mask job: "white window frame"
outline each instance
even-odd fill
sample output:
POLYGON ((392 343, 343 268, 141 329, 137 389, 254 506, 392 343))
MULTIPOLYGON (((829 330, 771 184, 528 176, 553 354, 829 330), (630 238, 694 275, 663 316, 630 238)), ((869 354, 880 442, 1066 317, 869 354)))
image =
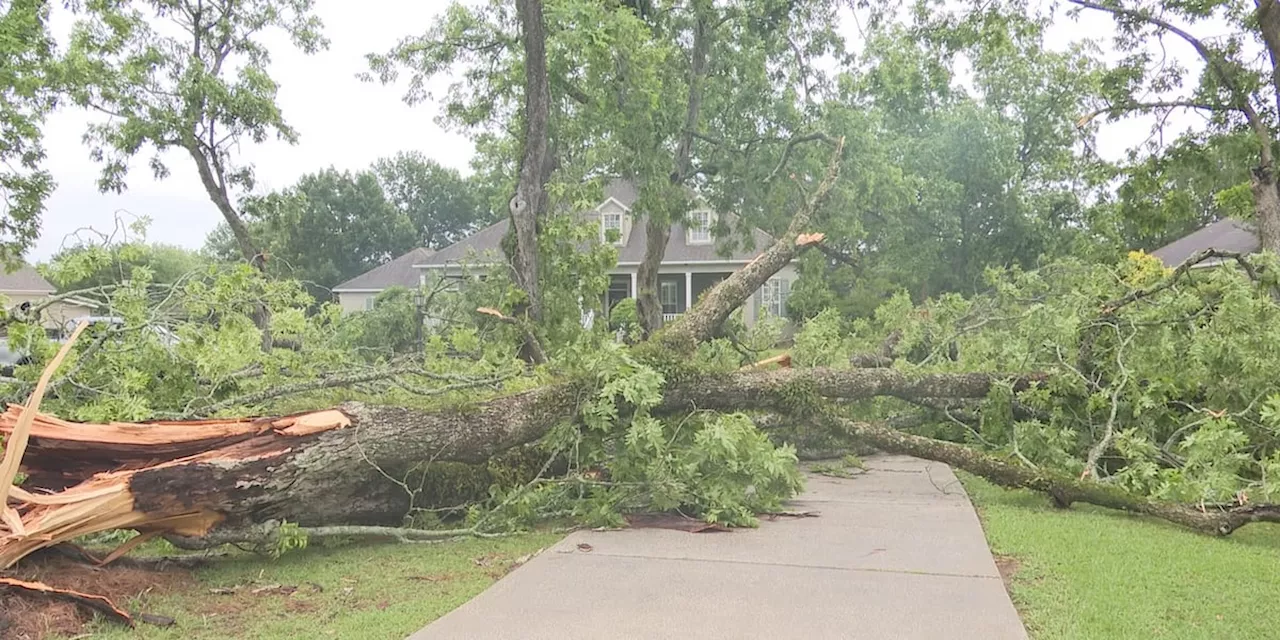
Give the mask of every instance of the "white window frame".
POLYGON ((700 244, 709 244, 712 242, 711 231, 711 227, 714 223, 714 218, 712 212, 707 210, 693 211, 689 217, 689 222, 687 243, 691 245, 700 244))
POLYGON ((618 239, 611 244, 618 246, 622 246, 624 237, 624 220, 622 212, 603 212, 600 219, 601 229, 601 243, 609 243, 607 232, 611 228, 605 222, 616 217, 617 223, 618 239))
POLYGON ((764 283, 761 288, 761 312, 772 317, 783 317, 785 301, 783 291, 783 278, 771 278, 764 283))
POLYGON ((366 294, 364 302, 364 310, 369 311, 373 310, 375 305, 376 299, 376 294, 370 295, 371 294, 366 294))
MULTIPOLYGON (((672 280, 661 280, 659 283, 659 301, 664 313, 667 313, 666 308, 669 306, 678 310, 680 306, 680 302, 679 282, 672 280), (668 290, 672 293, 670 301, 666 300, 666 294, 668 290)), ((679 313, 679 311, 675 311, 672 313, 679 313)))

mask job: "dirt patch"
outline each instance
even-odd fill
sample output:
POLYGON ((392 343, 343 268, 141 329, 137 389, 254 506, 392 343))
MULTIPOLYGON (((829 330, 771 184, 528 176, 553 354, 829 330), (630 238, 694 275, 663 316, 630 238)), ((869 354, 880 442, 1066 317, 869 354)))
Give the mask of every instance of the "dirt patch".
POLYGON ((89 615, 78 612, 76 606, 68 602, 62 602, 39 598, 10 595, 0 595, 0 638, 15 640, 39 640, 50 637, 74 636, 80 633, 89 615))
POLYGON ((286 611, 297 614, 312 613, 320 608, 314 603, 309 601, 296 599, 290 599, 285 602, 284 607, 286 611))
POLYGON ((1007 591, 1011 590, 1012 583, 1020 567, 1020 562, 1015 556, 995 554, 994 558, 997 569, 1001 577, 1007 591))
MULTIPOLYGON (((31 557, 17 567, 6 572, 6 576, 108 598, 120 608, 129 609, 132 600, 145 597, 152 592, 165 593, 193 588, 196 582, 190 571, 176 568, 163 571, 124 566, 99 567, 56 556, 31 557)), ((85 624, 94 619, 91 612, 67 602, 56 601, 45 597, 3 591, 0 595, 0 638, 20 640, 40 640, 47 637, 72 636, 81 633, 85 624)))

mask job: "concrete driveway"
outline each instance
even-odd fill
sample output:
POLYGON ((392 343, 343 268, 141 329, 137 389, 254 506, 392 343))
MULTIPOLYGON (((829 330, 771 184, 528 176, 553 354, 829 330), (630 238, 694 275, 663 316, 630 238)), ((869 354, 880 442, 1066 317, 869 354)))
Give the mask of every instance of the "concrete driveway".
POLYGON ((733 638, 939 638, 1023 639, 1027 636, 1005 590, 972 505, 948 466, 903 456, 878 456, 867 459, 868 472, 848 480, 810 474, 806 491, 788 507, 796 511, 817 511, 820 517, 765 520, 759 529, 701 533, 654 529, 574 533, 513 572, 479 596, 412 636, 412 640, 464 639, 733 638))

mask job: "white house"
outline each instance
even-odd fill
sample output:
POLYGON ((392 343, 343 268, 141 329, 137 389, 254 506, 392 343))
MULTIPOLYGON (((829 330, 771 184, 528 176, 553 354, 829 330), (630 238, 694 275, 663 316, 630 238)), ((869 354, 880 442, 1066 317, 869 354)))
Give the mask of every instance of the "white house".
MULTIPOLYGON (((755 258, 774 241, 770 236, 757 229, 751 231, 752 247, 726 247, 713 237, 712 230, 722 215, 731 228, 735 222, 732 215, 699 209, 690 215, 692 225, 674 224, 659 271, 659 295, 666 321, 672 319, 691 307, 702 293, 755 258)), ((503 220, 435 253, 420 248, 334 288, 344 309, 351 312, 371 307, 373 297, 390 286, 415 287, 427 281, 428 274, 435 273, 448 277, 463 275, 465 268, 502 260, 501 240, 507 233, 509 221, 503 220)), ((616 179, 605 188, 604 200, 584 216, 600 226, 600 242, 617 237, 618 258, 606 297, 609 309, 620 300, 635 296, 637 288, 637 271, 646 249, 643 219, 633 215, 631 208, 638 198, 634 184, 616 179)), ((744 311, 744 320, 752 325, 762 313, 783 317, 791 285, 797 277, 796 267, 792 263, 781 270, 758 291, 744 311)))

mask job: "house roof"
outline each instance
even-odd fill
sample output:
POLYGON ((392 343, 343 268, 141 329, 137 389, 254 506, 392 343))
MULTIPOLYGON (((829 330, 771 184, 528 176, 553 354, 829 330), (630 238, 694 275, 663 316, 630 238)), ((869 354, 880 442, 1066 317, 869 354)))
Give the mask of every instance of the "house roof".
POLYGON ((24 264, 17 270, 10 272, 0 271, 0 292, 31 292, 53 294, 57 289, 41 276, 32 266, 24 264))
POLYGON ((334 287, 333 292, 357 292, 380 291, 393 286, 402 286, 413 288, 419 286, 419 273, 413 266, 432 257, 432 250, 425 248, 417 248, 385 264, 353 278, 334 287))
MULTIPOLYGON (((1165 265, 1171 267, 1179 265, 1198 252, 1209 249, 1247 254, 1260 250, 1260 242, 1254 227, 1249 223, 1229 218, 1215 222, 1152 252, 1152 255, 1162 260, 1165 265)), ((1206 265, 1213 263, 1206 261, 1206 265)))
MULTIPOLYGON (((751 228, 753 247, 742 246, 741 241, 727 246, 728 251, 723 252, 718 249, 726 244, 718 243, 688 245, 685 225, 677 223, 673 225, 663 258, 663 264, 694 262, 749 262, 773 242, 773 238, 759 229, 751 228)), ((471 235, 417 263, 421 267, 440 267, 461 262, 472 257, 497 259, 502 255, 501 242, 509 226, 509 220, 505 219, 471 235)), ((627 244, 619 248, 618 265, 637 264, 642 261, 647 245, 647 238, 642 225, 637 221, 628 237, 627 244)), ((611 198, 629 209, 639 197, 635 184, 624 180, 613 180, 604 189, 605 203, 611 198)), ((731 228, 738 222, 737 216, 726 213, 720 215, 731 228)))

